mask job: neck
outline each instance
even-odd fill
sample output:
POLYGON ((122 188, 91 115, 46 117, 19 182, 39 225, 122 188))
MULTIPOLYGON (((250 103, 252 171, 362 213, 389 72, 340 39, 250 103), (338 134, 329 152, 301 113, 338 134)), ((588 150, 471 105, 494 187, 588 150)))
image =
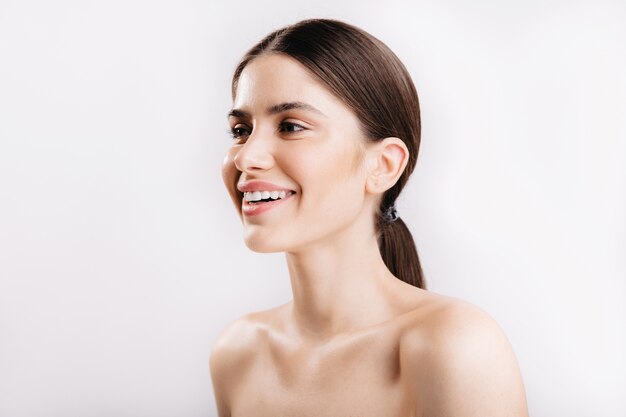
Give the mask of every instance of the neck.
POLYGON ((286 252, 287 261, 293 293, 291 312, 296 327, 303 336, 318 340, 331 338, 340 333, 352 332, 384 321, 392 317, 395 313, 397 298, 392 298, 392 290, 397 288, 401 282, 393 276, 384 263, 379 250, 375 234, 371 220, 363 216, 351 225, 338 233, 295 251, 286 252))

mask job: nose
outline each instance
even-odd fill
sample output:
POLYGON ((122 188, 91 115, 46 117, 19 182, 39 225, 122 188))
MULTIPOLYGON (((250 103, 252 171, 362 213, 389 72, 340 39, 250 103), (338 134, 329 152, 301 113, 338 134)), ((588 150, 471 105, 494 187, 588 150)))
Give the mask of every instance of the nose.
POLYGON ((263 134, 258 128, 245 139, 245 143, 241 145, 232 159, 237 169, 242 172, 252 173, 261 170, 267 170, 273 165, 273 159, 271 149, 271 134, 263 134))

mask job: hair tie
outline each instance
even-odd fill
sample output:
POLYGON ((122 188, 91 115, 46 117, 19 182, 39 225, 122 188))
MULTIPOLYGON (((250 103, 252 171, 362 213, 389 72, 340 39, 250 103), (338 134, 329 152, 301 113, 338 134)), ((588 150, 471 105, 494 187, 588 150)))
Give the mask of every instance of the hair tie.
POLYGON ((383 220, 388 223, 390 223, 396 221, 399 217, 396 210, 395 205, 391 205, 393 206, 388 207, 383 214, 383 220))

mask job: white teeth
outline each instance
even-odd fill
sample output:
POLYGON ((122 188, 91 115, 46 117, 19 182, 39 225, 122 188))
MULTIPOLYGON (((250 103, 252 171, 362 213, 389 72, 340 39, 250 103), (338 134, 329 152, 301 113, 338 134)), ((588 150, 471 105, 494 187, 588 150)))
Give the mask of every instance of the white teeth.
POLYGON ((252 192, 244 192, 244 200, 249 202, 253 201, 257 201, 270 198, 275 200, 284 198, 288 195, 295 193, 291 191, 256 191, 252 192))

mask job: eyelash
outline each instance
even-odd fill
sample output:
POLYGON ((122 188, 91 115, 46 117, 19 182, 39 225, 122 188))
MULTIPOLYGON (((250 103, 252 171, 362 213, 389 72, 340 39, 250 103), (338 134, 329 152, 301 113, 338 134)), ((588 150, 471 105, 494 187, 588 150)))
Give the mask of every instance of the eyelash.
MULTIPOLYGON (((246 129, 242 127, 234 127, 228 129, 227 132, 234 140, 241 139, 241 136, 245 136, 243 134, 239 134, 235 132, 240 129, 246 129)), ((301 130, 289 132, 286 133, 298 133, 302 131, 306 130, 306 128, 298 124, 289 122, 284 122, 279 125, 281 126, 286 125, 295 126, 301 128, 301 130)))

